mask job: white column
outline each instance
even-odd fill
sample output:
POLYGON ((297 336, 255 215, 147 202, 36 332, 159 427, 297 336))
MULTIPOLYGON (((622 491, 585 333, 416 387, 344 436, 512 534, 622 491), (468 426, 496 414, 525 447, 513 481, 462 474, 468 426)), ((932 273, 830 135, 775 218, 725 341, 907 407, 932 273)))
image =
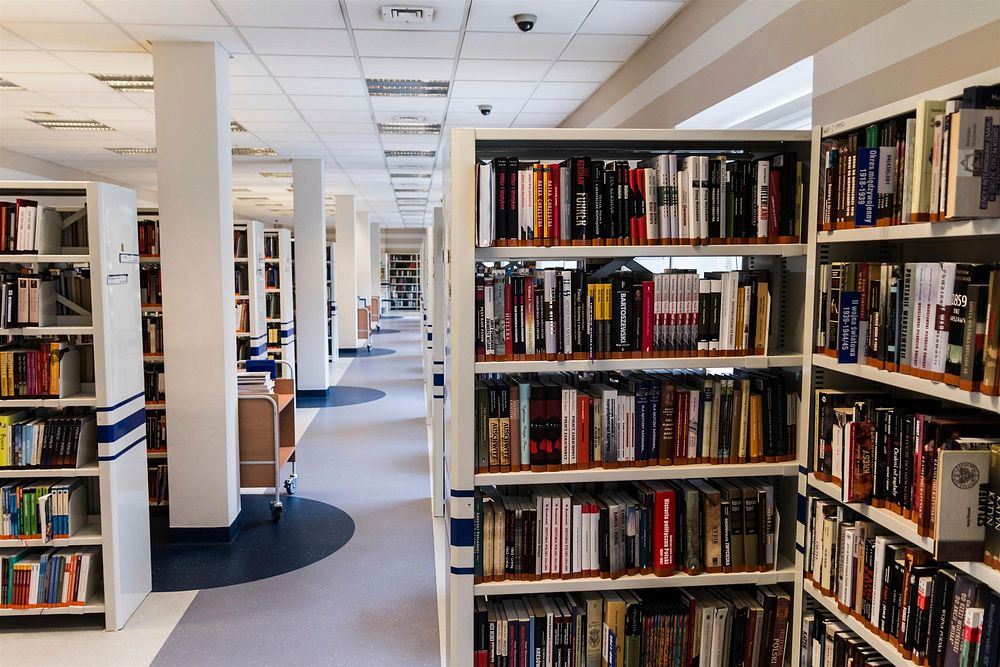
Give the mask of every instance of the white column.
POLYGON ((293 183, 294 223, 296 242, 295 268, 296 302, 295 306, 297 358, 297 390, 307 395, 327 394, 330 382, 327 337, 328 326, 326 288, 326 231, 324 165, 322 159, 295 159, 293 163, 293 183))
POLYGON ((334 279, 337 307, 338 345, 340 349, 356 349, 360 346, 357 334, 357 317, 356 313, 358 292, 358 285, 355 261, 356 245, 356 229, 354 195, 336 195, 335 227, 336 231, 334 279))
MULTIPOLYGON (((229 98, 228 55, 217 43, 159 42, 153 44, 159 208, 160 217, 166 387, 170 440, 168 457, 171 528, 185 529, 235 529, 240 508, 237 433, 232 204, 232 170, 229 98)), ((215 530, 195 533, 209 539, 220 534, 215 530)))
MULTIPOLYGON (((370 233, 370 293, 372 297, 380 297, 381 293, 381 273, 380 268, 381 264, 380 260, 381 254, 381 230, 379 224, 369 221, 370 233)), ((384 303, 379 305, 384 307, 384 303)))
POLYGON ((432 408, 431 413, 432 499, 432 509, 434 516, 444 516, 445 507, 444 488, 445 441, 444 426, 444 365, 445 313, 448 307, 445 301, 446 285, 444 258, 444 216, 442 207, 434 207, 432 240, 433 252, 428 258, 428 265, 426 270, 430 271, 430 289, 428 293, 431 305, 432 343, 432 408))
POLYGON ((356 216, 355 249, 358 296, 367 300, 367 304, 371 305, 371 281, 372 269, 370 261, 371 255, 370 249, 371 237, 369 218, 369 212, 358 210, 356 216))

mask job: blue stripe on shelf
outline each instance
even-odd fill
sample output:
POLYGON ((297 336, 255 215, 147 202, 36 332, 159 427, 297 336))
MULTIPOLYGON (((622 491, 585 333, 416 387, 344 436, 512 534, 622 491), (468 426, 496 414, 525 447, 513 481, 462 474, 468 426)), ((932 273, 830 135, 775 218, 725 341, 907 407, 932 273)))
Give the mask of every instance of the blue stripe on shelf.
POLYGON ((804 475, 808 475, 808 471, 806 467, 806 466, 799 465, 798 468, 799 473, 804 475))
POLYGON ((265 338, 267 336, 267 332, 265 330, 265 332, 255 337, 250 337, 250 340, 256 340, 261 338, 265 338))
POLYGON ((294 335, 295 331, 294 326, 293 328, 286 330, 281 330, 280 333, 281 337, 284 338, 290 337, 294 335))
POLYGON ((803 545, 796 543, 795 547, 797 551, 803 554, 804 556, 805 552, 805 548, 803 545))
POLYGON ((113 461, 115 460, 136 446, 146 440, 146 436, 145 434, 141 436, 134 442, 116 453, 116 454, 108 456, 98 456, 98 461, 113 461))
POLYGON ((97 430, 97 439, 98 443, 113 443, 136 428, 145 423, 145 408, 144 406, 137 411, 113 424, 107 425, 98 425, 97 430))
POLYGON ((797 497, 797 523, 806 524, 806 519, 808 508, 808 501, 806 496, 799 494, 797 497))
POLYGON ((255 356, 261 354, 263 354, 266 350, 266 341, 257 346, 250 346, 250 352, 251 356, 255 356))
POLYGON ((98 412, 109 412, 115 410, 120 407, 140 397, 144 396, 144 392, 140 391, 140 392, 133 396, 123 400, 115 405, 108 407, 97 407, 96 410, 98 412))
POLYGON ((427 335, 427 341, 429 342, 433 340, 433 334, 430 332, 428 332, 427 335))
POLYGON ((451 573, 457 575, 474 575, 474 567, 463 567, 451 566, 451 573))
POLYGON ((433 395, 432 398, 437 399, 442 399, 442 401, 445 397, 443 394, 441 395, 433 395))
POLYGON ((439 360, 435 360, 431 363, 436 364, 444 365, 445 362, 443 360, 437 361, 439 360))
POLYGON ((450 528, 451 545, 459 547, 473 547, 473 536, 474 520, 471 518, 465 519, 452 517, 450 521, 451 529, 450 528))
POLYGON ((444 373, 433 373, 433 386, 444 386, 444 373))
POLYGON ((470 489, 454 489, 454 488, 450 490, 450 496, 458 498, 470 498, 474 497, 474 490, 470 489))

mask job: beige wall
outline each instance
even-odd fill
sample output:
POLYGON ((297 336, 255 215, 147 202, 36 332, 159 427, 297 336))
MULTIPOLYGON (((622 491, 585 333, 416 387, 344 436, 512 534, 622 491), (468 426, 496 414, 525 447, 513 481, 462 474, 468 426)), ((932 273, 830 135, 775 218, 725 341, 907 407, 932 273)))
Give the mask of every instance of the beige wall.
POLYGON ((814 124, 840 118, 1000 65, 1000 2, 991 0, 742 0, 693 0, 563 123, 563 127, 670 127, 807 57, 814 56, 814 124))

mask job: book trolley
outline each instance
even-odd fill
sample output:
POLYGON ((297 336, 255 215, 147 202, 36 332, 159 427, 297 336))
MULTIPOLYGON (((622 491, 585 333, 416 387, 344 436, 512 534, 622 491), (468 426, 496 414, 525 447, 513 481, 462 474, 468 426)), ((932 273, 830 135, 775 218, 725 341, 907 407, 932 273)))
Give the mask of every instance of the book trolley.
MULTIPOLYGON (((701 245, 561 245, 550 247, 477 247, 477 162, 498 156, 515 155, 521 159, 555 162, 581 155, 608 160, 643 160, 667 151, 680 155, 728 154, 756 158, 791 150, 808 166, 811 134, 804 132, 550 129, 455 129, 451 135, 446 206, 447 320, 441 334, 447 333, 444 378, 444 412, 446 421, 447 509, 450 540, 448 630, 449 665, 473 665, 475 599, 480 596, 751 584, 777 584, 791 592, 796 578, 795 518, 796 514, 798 464, 795 460, 730 465, 695 464, 685 465, 580 469, 549 472, 476 472, 474 391, 477 374, 492 374, 718 368, 781 369, 788 375, 787 390, 798 391, 803 357, 801 334, 807 247, 804 243, 701 245), (737 257, 745 269, 769 271, 771 296, 769 345, 764 354, 753 356, 643 358, 549 361, 476 361, 475 277, 478 263, 605 260, 609 262, 681 257, 737 257), (775 567, 771 570, 662 576, 640 574, 612 579, 593 577, 509 580, 474 583, 474 495, 478 487, 720 477, 725 478, 772 478, 775 487, 776 531, 775 567)), ((797 638, 798 623, 789 623, 789 635, 797 638)))
POLYGON ((267 352, 269 358, 289 361, 291 369, 295 367, 296 360, 294 303, 293 298, 293 268, 291 260, 291 231, 286 229, 272 229, 263 231, 264 251, 265 283, 264 287, 267 336, 267 352))
POLYGON ((88 582, 85 602, 60 603, 56 606, 32 604, 0 607, 0 617, 78 614, 103 614, 107 631, 121 629, 151 589, 149 518, 147 501, 146 444, 135 193, 127 189, 99 182, 31 182, 1 181, 0 201, 31 200, 38 202, 36 253, 0 255, 0 261, 7 270, 76 269, 89 273, 89 311, 68 306, 63 295, 42 294, 39 305, 42 312, 52 307, 53 319, 38 326, 1 330, 0 334, 22 337, 25 341, 41 338, 68 340, 70 346, 60 363, 59 397, 5 399, 0 402, 3 408, 73 408, 96 416, 94 435, 80 440, 76 464, 69 467, 0 468, 2 483, 20 479, 84 479, 89 510, 86 522, 64 538, 0 540, 0 547, 83 547, 99 555, 101 566, 88 582), (74 315, 56 315, 55 302, 74 311, 74 315), (92 370, 79 361, 91 355, 93 360, 92 370), (78 350, 90 347, 94 354, 83 355, 78 350))
MULTIPOLYGON (((814 402, 811 398, 818 389, 879 389, 899 398, 931 398, 949 402, 953 408, 975 408, 987 414, 1000 412, 1000 398, 912 375, 884 370, 865 363, 839 364, 838 359, 816 351, 818 326, 823 325, 819 302, 819 266, 831 262, 996 262, 1000 256, 1000 218, 986 218, 927 222, 820 231, 817 223, 822 197, 818 177, 810 181, 806 293, 803 338, 803 394, 800 442, 810 445, 800 449, 799 494, 845 505, 892 537, 934 554, 934 539, 918 531, 916 522, 888 509, 867 504, 842 502, 842 486, 823 480, 813 473, 814 402)), ((806 609, 821 607, 897 667, 912 667, 926 662, 915 661, 894 637, 887 635, 805 575, 806 542, 809 538, 804 509, 798 519, 796 543, 796 588, 803 593, 796 596, 796 618, 806 609)), ((814 129, 812 155, 820 156, 821 142, 895 117, 912 116, 921 100, 945 100, 961 96, 966 86, 996 84, 1000 79, 1000 68, 814 129)), ((938 562, 942 565, 967 574, 994 591, 1000 592, 1000 571, 980 562, 938 562)), ((793 664, 798 664, 799 641, 793 643, 793 664)))

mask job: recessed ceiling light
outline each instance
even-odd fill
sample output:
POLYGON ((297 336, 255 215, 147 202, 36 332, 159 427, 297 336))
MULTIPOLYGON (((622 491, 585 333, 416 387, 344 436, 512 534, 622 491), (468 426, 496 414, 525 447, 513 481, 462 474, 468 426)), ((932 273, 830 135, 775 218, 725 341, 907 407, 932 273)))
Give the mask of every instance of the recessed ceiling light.
POLYGON ((236 157, 274 157, 279 154, 273 148, 245 147, 234 147, 231 151, 232 155, 236 157))
POLYGON ((269 198, 265 196, 239 196, 235 198, 241 201, 269 201, 269 198))
POLYGON ((247 132, 246 128, 239 123, 238 121, 232 120, 230 126, 231 132, 247 132))
POLYGON ((422 192, 424 193, 428 192, 428 188, 398 188, 394 190, 397 193, 418 193, 422 192))
POLYGON ((0 90, 18 90, 23 88, 21 86, 11 81, 1 78, 0 79, 0 90))
POLYGON ((232 192, 251 192, 251 188, 241 187, 234 187, 233 189, 232 187, 232 192))
POLYGON ((405 179, 430 179, 431 175, 426 173, 406 172, 399 172, 395 173, 390 173, 390 178, 405 179))
POLYGON ((391 123, 381 122, 377 124, 379 133, 384 134, 439 134, 441 129, 440 124, 422 123, 391 123))
POLYGON ((108 150, 119 155, 126 156, 143 156, 156 154, 156 147, 109 147, 105 149, 108 150))
POLYGON ((27 119, 32 122, 48 129, 57 130, 78 130, 101 131, 115 131, 111 127, 99 122, 91 120, 38 119, 27 119))
POLYGON ((259 175, 266 178, 292 178, 292 172, 259 172, 259 175))
POLYGON ((93 77, 119 92, 153 92, 154 88, 153 77, 150 75, 122 75, 100 74, 91 74, 93 77))
POLYGON ((449 82, 445 80, 416 80, 394 79, 366 79, 368 91, 371 96, 407 96, 444 97, 448 95, 449 82))
POLYGON ((384 152, 386 158, 405 157, 432 158, 436 155, 436 151, 408 150, 388 150, 384 152))

